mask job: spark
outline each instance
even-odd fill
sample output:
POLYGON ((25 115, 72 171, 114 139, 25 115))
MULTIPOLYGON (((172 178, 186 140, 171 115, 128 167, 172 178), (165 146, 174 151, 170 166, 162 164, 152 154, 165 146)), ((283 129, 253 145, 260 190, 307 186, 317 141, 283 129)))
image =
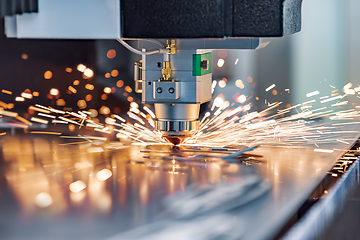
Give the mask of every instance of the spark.
POLYGON ((219 60, 218 58, 217 66, 220 68, 224 66, 225 60, 220 58, 219 60))
POLYGON ((49 206, 53 203, 53 199, 52 199, 51 195, 45 192, 42 192, 38 194, 35 197, 35 203, 38 207, 45 208, 49 206))
POLYGON ((330 106, 338 106, 345 105, 349 102, 348 101, 344 101, 339 103, 333 104, 330 106))
POLYGON ((22 94, 21 92, 21 97, 29 99, 32 99, 33 95, 31 93, 27 93, 23 92, 22 94))
POLYGON ((342 97, 340 94, 339 96, 331 97, 333 98, 328 98, 325 100, 320 101, 320 103, 324 103, 332 101, 337 99, 341 99, 342 97))
POLYGON ((34 134, 39 134, 54 135, 60 135, 63 133, 57 132, 52 132, 38 131, 32 131, 29 133, 34 134))
POLYGON ((34 122, 36 122, 44 124, 48 124, 48 121, 46 120, 34 117, 33 116, 30 120, 34 122))
POLYGON ((68 90, 74 94, 78 92, 77 91, 74 87, 70 86, 69 85, 68 90))
POLYGON ((318 91, 314 91, 309 93, 308 94, 307 92, 306 97, 310 97, 320 94, 320 92, 318 91))
POLYGON ((335 151, 333 150, 325 149, 321 149, 317 148, 313 150, 315 152, 328 153, 332 153, 335 151))
POLYGON ((77 70, 81 72, 84 72, 86 68, 86 66, 82 64, 80 64, 77 66, 77 70))
POLYGON ((2 92, 3 93, 10 95, 12 95, 12 91, 7 90, 3 89, 2 92))
POLYGON ((18 113, 14 112, 6 111, 2 108, 0 108, 0 115, 2 115, 16 118, 18 115, 18 113))
POLYGON ((267 92, 274 88, 274 87, 277 85, 273 84, 271 85, 267 88, 264 90, 267 92))
POLYGON ((77 181, 76 181, 70 184, 69 187, 70 191, 74 193, 77 193, 85 189, 86 188, 86 184, 83 181, 79 180, 77 181))
POLYGON ((47 113, 47 114, 51 112, 50 111, 45 109, 32 106, 31 107, 30 105, 29 110, 32 110, 40 112, 47 113))
POLYGON ((56 119, 55 118, 57 117, 54 116, 42 113, 37 114, 40 116, 56 119))
POLYGON ((94 75, 94 73, 91 69, 87 68, 83 71, 85 77, 90 78, 92 78, 94 75))
POLYGON ((59 90, 55 88, 53 88, 50 90, 50 94, 54 96, 57 96, 59 94, 59 90))
POLYGON ((337 139, 336 141, 349 145, 351 143, 341 140, 337 139))
POLYGON ((17 97, 16 96, 15 101, 20 102, 26 101, 25 100, 25 98, 23 97, 17 97))
POLYGON ((211 87, 212 91, 211 90, 212 94, 213 94, 214 91, 217 84, 217 81, 215 80, 213 80, 212 85, 212 89, 211 87))
POLYGON ((154 118, 156 117, 154 113, 146 106, 144 106, 143 109, 150 114, 151 117, 154 118))
POLYGON ((20 116, 17 116, 16 119, 28 125, 32 125, 32 123, 26 119, 20 116))
POLYGON ((96 175, 96 178, 100 181, 105 181, 112 176, 112 172, 108 169, 104 169, 99 171, 98 171, 96 175))

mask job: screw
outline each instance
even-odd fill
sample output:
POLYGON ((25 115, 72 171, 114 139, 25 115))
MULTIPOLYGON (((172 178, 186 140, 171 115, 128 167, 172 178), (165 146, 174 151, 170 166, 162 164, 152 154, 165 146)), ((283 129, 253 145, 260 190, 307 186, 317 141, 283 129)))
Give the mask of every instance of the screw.
POLYGON ((172 94, 174 93, 175 89, 171 87, 171 88, 168 89, 168 92, 172 94))
POLYGON ((161 94, 163 90, 161 89, 163 88, 159 87, 156 89, 157 93, 161 94))
POLYGON ((157 67, 160 68, 161 68, 161 64, 162 66, 161 62, 157 62, 157 67))

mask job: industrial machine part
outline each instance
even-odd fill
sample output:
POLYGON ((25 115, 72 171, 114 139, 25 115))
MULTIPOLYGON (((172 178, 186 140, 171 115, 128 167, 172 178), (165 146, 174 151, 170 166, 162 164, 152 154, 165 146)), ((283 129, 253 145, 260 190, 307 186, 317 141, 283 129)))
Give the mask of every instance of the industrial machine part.
POLYGON ((118 39, 125 47, 142 56, 141 62, 135 63, 135 91, 142 94, 142 102, 148 104, 154 104, 156 117, 155 128, 160 131, 173 143, 179 143, 180 139, 188 136, 198 129, 199 124, 198 120, 200 104, 211 100, 211 85, 212 81, 211 56, 212 49, 254 49, 264 46, 261 42, 261 37, 279 37, 301 31, 301 6, 302 0, 273 0, 269 1, 257 0, 198 0, 194 1, 182 0, 140 0, 135 2, 131 0, 61 0, 40 0, 36 1, 0 0, 0 16, 5 15, 5 30, 7 37, 26 38, 106 39, 118 39), (125 40, 138 40, 139 50, 133 48, 125 40), (154 43, 158 45, 159 50, 147 52, 147 48, 154 47, 154 43))

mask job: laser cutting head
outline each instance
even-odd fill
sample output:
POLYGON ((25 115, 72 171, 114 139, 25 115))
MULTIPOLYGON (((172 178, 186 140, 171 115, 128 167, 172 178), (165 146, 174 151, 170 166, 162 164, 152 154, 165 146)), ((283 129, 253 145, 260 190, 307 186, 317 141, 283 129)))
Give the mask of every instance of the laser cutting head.
POLYGON ((190 104, 184 103, 180 104, 162 103, 154 104, 155 108, 155 113, 157 118, 155 121, 155 129, 162 132, 163 136, 170 142, 176 145, 180 143, 185 139, 191 136, 193 132, 197 131, 199 128, 199 123, 198 119, 199 115, 200 104, 190 104))
POLYGON ((155 130, 160 131, 167 140, 176 145, 199 130, 199 119, 200 105, 212 99, 212 49, 222 48, 246 49, 250 46, 256 48, 260 43, 260 39, 254 39, 245 38, 241 39, 192 40, 187 39, 177 40, 168 40, 166 49, 169 50, 159 54, 143 55, 141 62, 135 63, 135 72, 136 92, 142 93, 142 102, 146 104, 153 104, 155 109, 155 130), (202 49, 201 47, 210 48, 208 49, 202 49))

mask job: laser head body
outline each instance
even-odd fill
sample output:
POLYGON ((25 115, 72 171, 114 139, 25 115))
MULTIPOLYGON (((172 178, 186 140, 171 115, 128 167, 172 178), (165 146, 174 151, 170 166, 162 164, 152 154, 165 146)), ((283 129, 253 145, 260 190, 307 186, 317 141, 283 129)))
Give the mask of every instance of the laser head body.
MULTIPOLYGON (((163 53, 148 55, 143 55, 141 61, 135 64, 135 75, 136 91, 142 94, 142 102, 145 104, 153 104, 155 109, 155 129, 161 131, 172 143, 177 139, 186 138, 199 129, 199 117, 200 105, 209 101, 212 99, 212 49, 216 49, 221 47, 221 49, 254 49, 260 46, 261 40, 257 38, 247 38, 235 39, 227 38, 229 39, 205 40, 191 40, 187 39, 165 40, 156 40, 167 44, 167 49, 171 48, 170 43, 172 44, 173 52, 167 51, 163 53)), ((144 43, 140 41, 140 46, 144 48, 148 47, 149 43, 144 43)))

